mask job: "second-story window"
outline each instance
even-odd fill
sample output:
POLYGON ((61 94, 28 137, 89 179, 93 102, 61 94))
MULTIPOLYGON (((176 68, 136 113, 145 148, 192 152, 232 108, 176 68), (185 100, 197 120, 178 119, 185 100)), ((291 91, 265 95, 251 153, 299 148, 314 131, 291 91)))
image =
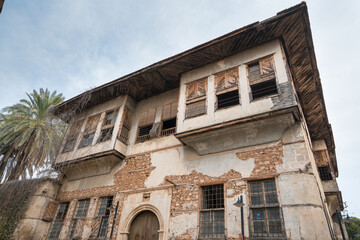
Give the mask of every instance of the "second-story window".
POLYGON ((73 123, 69 129, 67 139, 63 149, 63 153, 73 151, 79 134, 81 130, 81 128, 83 124, 83 120, 79 120, 79 121, 73 123))
POLYGON ((126 144, 128 140, 131 127, 132 122, 133 112, 127 107, 125 107, 123 115, 123 118, 118 136, 118 139, 122 142, 126 144))
POLYGON ((186 84, 186 107, 185 118, 188 118, 206 114, 206 106, 207 84, 207 78, 202 78, 204 79, 197 80, 186 84))
POLYGON ((156 108, 152 108, 141 112, 139 122, 137 135, 136 142, 138 143, 150 140, 150 131, 152 128, 155 120, 156 112, 156 108))
POLYGON ((179 102, 176 101, 163 105, 162 114, 162 120, 160 136, 167 136, 175 133, 176 129, 176 117, 177 113, 178 103, 179 102))
POLYGON ((278 94, 277 86, 274 68, 273 57, 267 57, 255 62, 248 64, 248 75, 252 97, 253 100, 260 99, 272 95, 278 94))
POLYGON ((80 240, 85 221, 85 219, 89 205, 90 200, 89 199, 85 199, 83 200, 79 200, 77 203, 77 205, 74 217, 73 218, 70 225, 70 229, 68 235, 68 239, 79 238, 80 240))
POLYGON ((112 110, 114 111, 107 112, 105 117, 103 123, 101 131, 98 142, 103 142, 107 141, 111 139, 114 128, 114 127, 118 113, 118 111, 116 110, 112 110))
POLYGON ((98 123, 100 118, 100 114, 99 114, 89 117, 88 121, 87 121, 83 135, 82 141, 81 142, 80 147, 85 147, 91 145, 94 139, 95 134, 98 123))
POLYGON ((214 75, 215 81, 215 89, 217 100, 217 109, 225 108, 240 104, 239 99, 238 80, 239 78, 238 67, 234 67, 225 71, 220 72, 214 75))

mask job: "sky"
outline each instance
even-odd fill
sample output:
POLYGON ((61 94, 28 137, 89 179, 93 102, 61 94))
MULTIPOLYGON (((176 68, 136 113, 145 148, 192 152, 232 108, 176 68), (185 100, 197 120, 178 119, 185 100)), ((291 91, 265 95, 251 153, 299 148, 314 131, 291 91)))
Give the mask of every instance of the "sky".
MULTIPOLYGON (((274 16, 278 12, 301 2, 300 1, 284 0, 261 1, 229 0, 218 1, 212 0, 156 0, 150 1, 124 0, 67 0, 57 1, 53 0, 41 1, 6 0, 0 18, 0 109, 16 103, 34 89, 44 88, 61 93, 68 99, 90 89, 203 43, 246 25, 274 16)), ((358 42, 360 35, 360 1, 311 0, 307 2, 314 44, 329 120, 332 125, 335 140, 339 173, 338 181, 343 200, 347 202, 349 214, 360 217, 360 173, 360 161, 358 152, 360 131, 359 123, 360 115, 360 105, 357 101, 360 87, 360 81, 357 71, 360 48, 358 42)))

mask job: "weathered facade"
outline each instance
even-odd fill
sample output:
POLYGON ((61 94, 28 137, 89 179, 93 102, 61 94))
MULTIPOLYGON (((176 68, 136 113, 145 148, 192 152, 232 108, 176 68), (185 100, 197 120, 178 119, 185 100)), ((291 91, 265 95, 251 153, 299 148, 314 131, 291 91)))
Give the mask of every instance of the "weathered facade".
POLYGON ((70 123, 55 165, 65 176, 56 198, 58 209, 46 234, 46 239, 240 239, 242 234, 248 239, 343 239, 336 213, 343 209, 341 194, 335 181, 338 174, 333 136, 328 120, 313 48, 307 9, 304 2, 294 7, 283 11, 270 19, 252 24, 87 92, 67 101, 56 108, 55 113, 70 123), (234 205, 241 196, 243 200, 243 222, 241 217, 240 208, 234 205))

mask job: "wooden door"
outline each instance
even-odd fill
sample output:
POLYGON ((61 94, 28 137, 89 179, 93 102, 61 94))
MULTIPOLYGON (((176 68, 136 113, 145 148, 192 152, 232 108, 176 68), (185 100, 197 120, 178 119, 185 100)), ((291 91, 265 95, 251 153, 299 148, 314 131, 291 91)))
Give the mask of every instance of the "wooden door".
POLYGON ((158 240, 159 236, 158 234, 159 226, 159 222, 156 216, 153 212, 149 211, 144 211, 140 213, 134 218, 134 219, 131 224, 129 234, 129 240, 158 240))

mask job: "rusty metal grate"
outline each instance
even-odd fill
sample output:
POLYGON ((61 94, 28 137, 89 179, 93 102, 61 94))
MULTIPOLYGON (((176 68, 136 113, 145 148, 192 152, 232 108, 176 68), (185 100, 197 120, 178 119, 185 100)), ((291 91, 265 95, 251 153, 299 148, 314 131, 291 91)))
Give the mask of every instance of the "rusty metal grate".
POLYGON ((333 179, 330 171, 329 166, 321 166, 323 167, 318 167, 319 174, 322 181, 326 181, 331 180, 333 179))

